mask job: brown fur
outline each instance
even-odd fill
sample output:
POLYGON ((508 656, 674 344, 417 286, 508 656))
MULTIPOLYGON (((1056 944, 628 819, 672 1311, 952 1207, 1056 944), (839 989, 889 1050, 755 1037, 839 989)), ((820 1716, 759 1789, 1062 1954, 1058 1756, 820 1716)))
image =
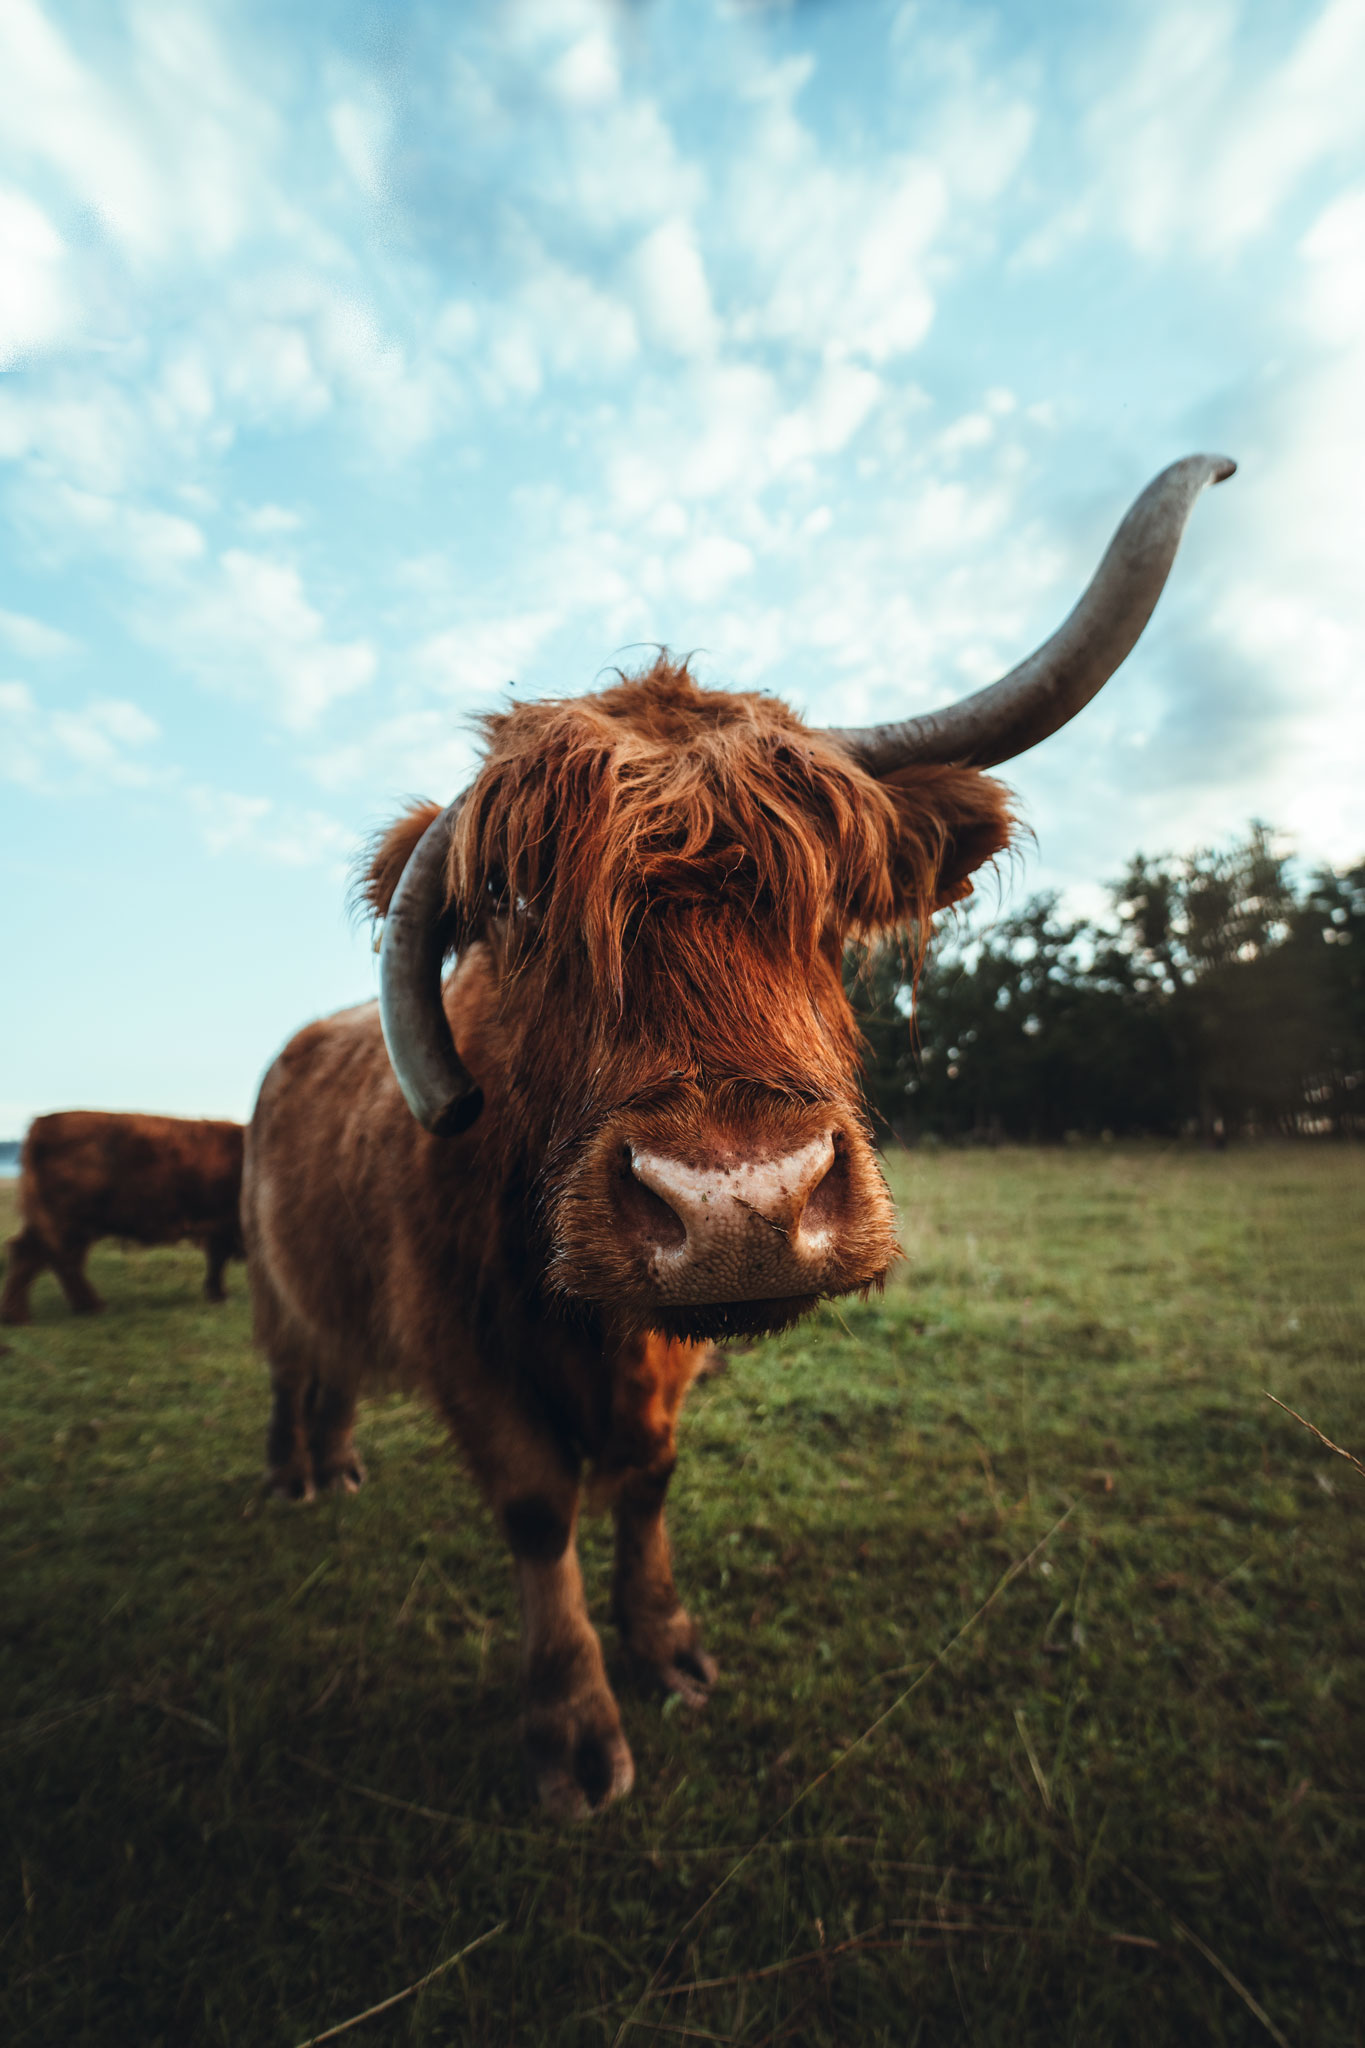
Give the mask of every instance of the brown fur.
MULTIPOLYGON (((463 805, 451 853, 444 936, 461 961, 445 987, 445 1011, 486 1107, 465 1137, 434 1140, 408 1114, 386 1058, 373 1005, 306 1028, 267 1074, 249 1137, 243 1200, 256 1328, 275 1386, 269 1457, 276 1488, 295 1497, 361 1480, 350 1433, 358 1390, 378 1369, 425 1389, 447 1417, 506 1532, 522 1586, 527 1746, 543 1799, 566 1813, 624 1791, 632 1768, 583 1598, 573 1542, 582 1486, 618 1519, 613 1611, 636 1668, 651 1682, 702 1700, 715 1673, 674 1590, 662 1517, 680 1405, 710 1335, 781 1326, 814 1298, 647 1308, 620 1221, 622 1135, 698 1165, 788 1154, 832 1131, 836 1157, 822 1188, 841 1251, 822 1292, 878 1284, 895 1249, 889 1200, 869 1144, 857 1084, 858 1038, 840 976, 845 942, 899 927, 922 953, 935 908, 968 892, 970 870, 1005 847, 1012 826, 1005 791, 975 771, 933 767, 875 782, 774 699, 709 692, 664 657, 650 673, 589 698, 519 706, 487 720, 487 757, 463 805)), ((416 806, 372 850, 365 896, 381 917, 436 806, 416 806)))
POLYGON ((212 1301, 224 1300, 223 1271, 228 1258, 245 1256, 238 1215, 244 1132, 237 1123, 70 1110, 35 1119, 27 1134, 21 1159, 20 1210, 24 1228, 9 1242, 6 1284, 0 1303, 0 1322, 23 1323, 29 1321, 29 1290, 44 1269, 52 1268, 74 1312, 90 1312, 103 1305, 84 1274, 84 1260, 92 1242, 108 1235, 151 1246, 189 1239, 202 1245, 206 1255, 205 1295, 212 1301))

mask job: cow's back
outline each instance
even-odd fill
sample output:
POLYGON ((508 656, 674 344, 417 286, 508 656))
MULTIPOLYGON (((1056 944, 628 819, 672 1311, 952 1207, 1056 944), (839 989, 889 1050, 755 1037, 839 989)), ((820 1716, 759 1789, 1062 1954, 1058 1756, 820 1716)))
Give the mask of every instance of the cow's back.
POLYGON ((55 1237, 120 1237, 151 1244, 203 1236, 235 1227, 242 1169, 243 1129, 234 1122, 90 1111, 66 1111, 40 1117, 29 1128, 22 1155, 20 1201, 25 1219, 55 1237))

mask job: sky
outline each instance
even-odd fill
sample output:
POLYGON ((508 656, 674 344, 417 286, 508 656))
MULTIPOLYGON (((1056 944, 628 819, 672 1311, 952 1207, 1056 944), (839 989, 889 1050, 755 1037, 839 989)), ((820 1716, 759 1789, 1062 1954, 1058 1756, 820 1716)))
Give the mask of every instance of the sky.
POLYGON ((1238 476, 1201 499, 1160 608, 1129 663, 1067 731, 1006 769, 1034 836, 1002 883, 1006 909, 1044 886, 1093 912, 1130 856, 1217 843, 1263 817, 1309 862, 1365 853, 1365 0, 1042 0, 744 5, 732 0, 507 0, 500 5, 4 0, 0 48, 0 1138, 45 1109, 81 1105, 245 1117, 263 1067, 298 1025, 374 990, 370 935, 348 912, 348 868, 364 839, 415 794, 449 800, 472 773, 477 713, 516 696, 576 694, 667 643, 715 686, 771 690, 819 723, 905 716, 990 681, 1048 635, 1080 593, 1126 503, 1169 460, 1205 448, 1236 456, 1238 476))

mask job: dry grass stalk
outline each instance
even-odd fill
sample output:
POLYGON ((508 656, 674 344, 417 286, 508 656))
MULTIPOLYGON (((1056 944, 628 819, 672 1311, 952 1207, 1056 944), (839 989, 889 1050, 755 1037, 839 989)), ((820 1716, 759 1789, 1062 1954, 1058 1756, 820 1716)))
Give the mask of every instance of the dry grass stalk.
POLYGON ((504 1920, 482 1934, 422 1977, 385 1999, 299 2044, 299 2048, 316 2048, 388 2010, 414 1995, 462 1961, 475 1950, 505 1930, 508 1923, 504 1920))
POLYGON ((1118 1868, 1167 1918, 1177 1937, 1188 1941, 1220 1975, 1280 2048, 1290 2048, 1288 2041, 1250 1991, 1215 1952, 1165 1904, 1153 1890, 1127 1866, 1119 1863, 1118 1868))
POLYGON ((1351 1452, 1338 1445, 1319 1428, 1268 1391, 1263 1389, 1264 1397, 1270 1400, 1314 1435, 1326 1447, 1352 1465, 1361 1475, 1365 1477, 1365 1463, 1351 1452))

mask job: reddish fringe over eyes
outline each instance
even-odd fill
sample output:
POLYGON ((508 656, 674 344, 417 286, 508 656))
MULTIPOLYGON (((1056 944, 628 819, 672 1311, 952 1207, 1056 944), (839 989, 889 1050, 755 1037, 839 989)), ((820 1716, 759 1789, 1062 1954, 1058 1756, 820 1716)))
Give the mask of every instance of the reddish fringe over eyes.
MULTIPOLYGON (((809 967, 822 943, 905 927, 916 955, 922 954, 934 910, 970 892, 969 872, 1007 846, 1013 825, 1005 788, 971 768, 912 768, 876 781, 774 698, 705 690, 665 654, 646 673, 588 697, 519 705, 485 719, 486 759, 462 807, 449 859, 451 947, 467 944, 492 918, 504 923, 506 970, 584 950, 597 988, 622 992, 625 959, 645 919, 666 914, 672 945, 687 946, 688 906, 723 908, 764 952, 809 967)), ((408 856, 438 808, 423 804, 399 821, 374 850, 363 892, 373 912, 383 915, 408 856)))

